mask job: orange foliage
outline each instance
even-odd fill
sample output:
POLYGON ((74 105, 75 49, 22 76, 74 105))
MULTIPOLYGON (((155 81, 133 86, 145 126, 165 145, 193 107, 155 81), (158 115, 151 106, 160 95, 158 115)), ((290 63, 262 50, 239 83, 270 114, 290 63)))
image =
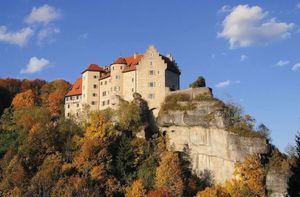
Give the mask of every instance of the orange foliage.
POLYGON ((17 94, 14 98, 12 102, 12 104, 15 109, 26 108, 34 107, 34 106, 36 102, 36 98, 32 90, 27 90, 27 91, 17 94))
POLYGON ((149 192, 147 196, 148 197, 170 197, 171 195, 166 191, 162 189, 158 189, 154 190, 149 191, 149 192))
POLYGON ((135 180, 132 184, 130 188, 129 186, 126 190, 126 192, 125 197, 144 197, 146 196, 146 192, 143 185, 142 181, 139 179, 140 180, 135 180))

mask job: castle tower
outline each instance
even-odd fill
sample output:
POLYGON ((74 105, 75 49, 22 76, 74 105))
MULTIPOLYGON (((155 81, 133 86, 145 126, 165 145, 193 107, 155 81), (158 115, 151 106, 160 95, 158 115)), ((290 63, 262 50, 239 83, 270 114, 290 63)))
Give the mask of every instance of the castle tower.
POLYGON ((95 64, 90 64, 82 73, 82 102, 83 104, 87 104, 90 106, 90 110, 98 110, 99 108, 99 94, 100 90, 99 83, 100 73, 105 71, 99 66, 95 64))

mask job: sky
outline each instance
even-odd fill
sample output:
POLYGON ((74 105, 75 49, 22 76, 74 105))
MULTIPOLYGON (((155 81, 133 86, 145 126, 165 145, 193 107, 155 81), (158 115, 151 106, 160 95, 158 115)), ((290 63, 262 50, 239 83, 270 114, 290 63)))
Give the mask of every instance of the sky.
POLYGON ((128 1, 116 0, 92 0, 86 1, 74 0, 70 1, 64 0, 39 1, 21 0, 1 0, 0 5, 0 78, 8 77, 33 79, 41 78, 49 81, 62 78, 73 83, 80 74, 89 64, 94 63, 104 66, 109 64, 119 56, 130 56, 135 52, 142 53, 153 43, 161 54, 171 53, 181 70, 181 88, 185 88, 200 75, 205 77, 208 86, 212 88, 215 96, 229 102, 234 102, 242 106, 245 112, 251 114, 256 120, 257 124, 263 123, 271 129, 272 143, 284 151, 287 144, 293 144, 295 135, 300 128, 300 0, 245 1, 175 0, 154 0, 148 1, 132 0, 128 1))

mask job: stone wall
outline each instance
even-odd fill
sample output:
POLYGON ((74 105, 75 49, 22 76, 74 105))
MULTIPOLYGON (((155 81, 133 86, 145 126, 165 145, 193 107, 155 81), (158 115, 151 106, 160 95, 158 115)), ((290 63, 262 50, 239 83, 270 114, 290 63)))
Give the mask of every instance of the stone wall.
POLYGON ((266 180, 266 187, 268 192, 268 196, 273 197, 283 197, 287 196, 287 182, 289 177, 289 173, 286 171, 270 171, 267 173, 266 180))

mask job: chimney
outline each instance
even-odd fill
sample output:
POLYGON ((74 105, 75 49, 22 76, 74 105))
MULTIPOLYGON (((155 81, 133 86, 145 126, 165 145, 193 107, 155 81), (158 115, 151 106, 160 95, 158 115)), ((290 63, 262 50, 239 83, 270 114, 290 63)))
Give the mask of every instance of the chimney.
POLYGON ((134 54, 134 59, 136 59, 137 55, 136 51, 134 54))

